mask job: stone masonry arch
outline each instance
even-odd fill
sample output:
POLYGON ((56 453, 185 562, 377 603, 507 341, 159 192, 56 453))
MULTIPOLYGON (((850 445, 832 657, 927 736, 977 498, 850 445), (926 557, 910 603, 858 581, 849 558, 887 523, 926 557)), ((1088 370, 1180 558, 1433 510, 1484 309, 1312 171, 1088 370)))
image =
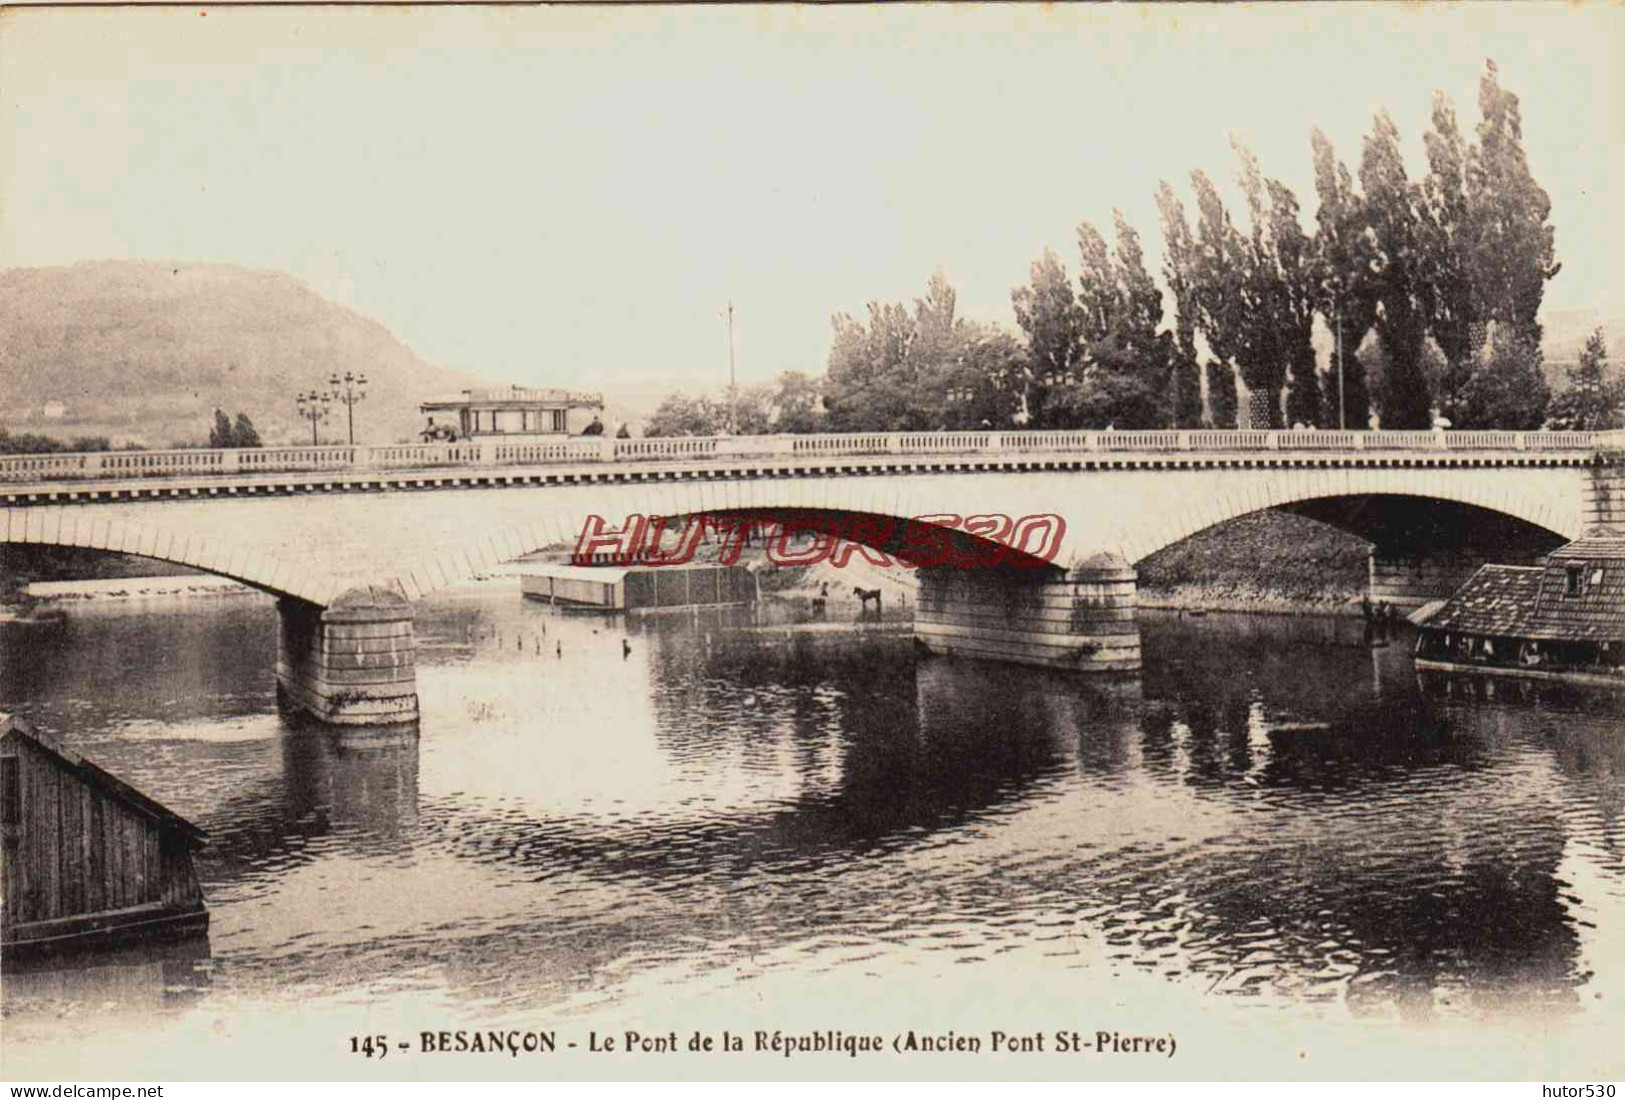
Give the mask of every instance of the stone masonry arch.
POLYGON ((323 607, 341 590, 340 582, 312 563, 294 564, 255 544, 254 533, 245 531, 244 538, 225 536, 194 523, 167 523, 157 509, 149 521, 136 521, 82 506, 59 506, 10 509, 0 516, 0 543, 82 548, 131 555, 188 567, 238 582, 276 597, 290 596, 323 607))

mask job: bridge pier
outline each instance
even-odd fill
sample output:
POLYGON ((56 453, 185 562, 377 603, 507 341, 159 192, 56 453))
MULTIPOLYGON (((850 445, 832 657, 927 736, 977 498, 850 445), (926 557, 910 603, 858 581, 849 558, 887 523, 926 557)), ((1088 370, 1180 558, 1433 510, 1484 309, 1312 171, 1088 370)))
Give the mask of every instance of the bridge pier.
MULTIPOLYGON (((1392 552, 1373 547, 1368 558, 1368 593, 1371 601, 1388 603, 1408 612, 1433 600, 1446 600, 1488 560, 1482 555, 1454 549, 1419 552, 1392 552)), ((1509 562, 1496 558, 1497 564, 1530 564, 1524 561, 1509 562)))
POLYGON ((278 600, 279 632, 276 670, 279 702, 287 708, 302 711, 325 723, 342 726, 379 726, 415 723, 419 717, 415 678, 415 644, 412 607, 403 597, 389 589, 362 587, 346 591, 327 609, 289 596, 278 600))
POLYGON ((1599 453, 1596 463, 1591 470, 1582 488, 1581 521, 1583 534, 1614 536, 1625 535, 1625 457, 1599 453))
POLYGON ((1064 574, 1057 570, 969 570, 942 566, 921 568, 914 630, 917 641, 932 653, 1088 672, 1137 672, 1141 666, 1140 637, 1135 614, 1138 573, 1120 557, 1099 554, 1064 574))

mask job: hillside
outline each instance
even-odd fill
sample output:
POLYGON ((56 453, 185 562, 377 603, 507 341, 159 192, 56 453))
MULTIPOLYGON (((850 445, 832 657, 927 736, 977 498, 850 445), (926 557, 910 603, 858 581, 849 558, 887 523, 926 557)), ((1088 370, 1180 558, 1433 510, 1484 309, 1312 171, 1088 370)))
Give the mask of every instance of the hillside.
MULTIPOLYGON (((420 421, 415 404, 424 397, 459 390, 482 380, 428 365, 381 325, 332 302, 283 273, 212 264, 100 261, 55 268, 17 268, 0 271, 0 427, 63 438, 101 435, 154 447, 206 441, 215 407, 250 415, 267 444, 310 440, 310 426, 295 415, 294 395, 346 370, 364 372, 372 383, 370 397, 356 408, 357 442, 382 443, 415 436, 420 421)), ((346 431, 340 407, 322 428, 324 442, 342 442, 346 431)))

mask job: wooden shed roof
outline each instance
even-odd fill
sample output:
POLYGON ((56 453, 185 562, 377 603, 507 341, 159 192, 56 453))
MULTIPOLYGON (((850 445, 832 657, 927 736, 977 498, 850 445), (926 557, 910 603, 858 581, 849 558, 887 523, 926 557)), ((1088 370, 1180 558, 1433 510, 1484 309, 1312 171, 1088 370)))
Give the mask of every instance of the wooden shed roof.
POLYGON ((1454 630, 1476 635, 1526 638, 1551 641, 1625 641, 1625 539, 1592 537, 1572 542, 1551 554, 1543 567, 1484 565, 1425 624, 1429 629, 1454 630), (1569 570, 1579 569, 1577 591, 1570 592, 1569 570))
POLYGON ((1625 639, 1625 538, 1586 537, 1563 546, 1549 556, 1543 577, 1538 608, 1541 621, 1560 636, 1586 640, 1625 639), (1578 572, 1578 592, 1569 596, 1567 587, 1568 574, 1572 569, 1578 572))
POLYGON ((19 718, 0 712, 0 743, 13 738, 21 739, 57 759, 65 770, 72 772, 82 781, 103 791, 127 805, 138 813, 151 819, 160 827, 180 833, 194 846, 202 846, 207 840, 206 832, 50 736, 35 729, 19 718))
POLYGON ((1426 622, 1429 629, 1450 630, 1485 636, 1525 636, 1537 602, 1544 570, 1539 567, 1524 567, 1489 564, 1483 566, 1445 602, 1444 606, 1426 622))

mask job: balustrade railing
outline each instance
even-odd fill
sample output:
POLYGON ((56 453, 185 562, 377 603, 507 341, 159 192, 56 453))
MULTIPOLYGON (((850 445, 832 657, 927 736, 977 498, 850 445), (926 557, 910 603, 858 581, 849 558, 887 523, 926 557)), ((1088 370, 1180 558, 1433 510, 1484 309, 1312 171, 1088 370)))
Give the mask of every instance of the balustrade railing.
POLYGON ((621 439, 597 437, 539 441, 479 440, 448 444, 403 444, 372 446, 307 446, 217 450, 129 451, 36 455, 0 455, 0 485, 35 482, 201 477, 295 473, 348 473, 364 477, 370 471, 469 469, 610 463, 734 461, 903 455, 959 455, 1346 452, 1576 452, 1625 449, 1625 431, 1600 432, 1225 430, 1173 431, 1054 431, 883 433, 621 439))

